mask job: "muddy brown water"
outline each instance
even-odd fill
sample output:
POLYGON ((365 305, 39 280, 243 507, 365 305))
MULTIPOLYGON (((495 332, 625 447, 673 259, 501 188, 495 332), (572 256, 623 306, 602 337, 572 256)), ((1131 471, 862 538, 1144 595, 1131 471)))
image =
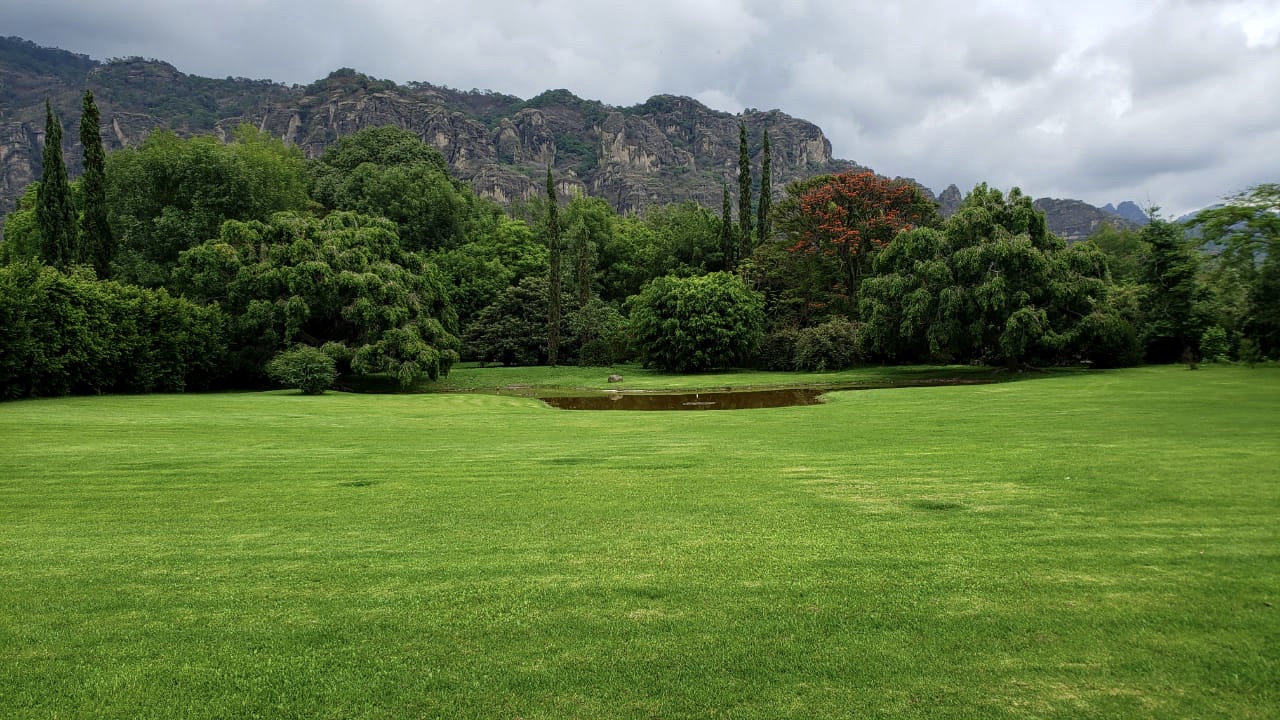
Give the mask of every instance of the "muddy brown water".
POLYGON ((553 407, 568 410, 642 410, 647 411, 752 409, 815 404, 821 402, 820 396, 825 390, 809 389, 790 389, 785 390, 733 391, 668 394, 634 394, 618 392, 603 395, 572 397, 548 397, 543 400, 553 407))
POLYGON ((569 397, 543 397, 543 401, 555 408, 569 410, 689 411, 704 410, 736 410, 811 405, 823 403, 822 395, 832 391, 956 385, 987 384, 990 380, 954 379, 939 379, 920 382, 860 385, 817 388, 802 388, 674 393, 620 392, 569 397))

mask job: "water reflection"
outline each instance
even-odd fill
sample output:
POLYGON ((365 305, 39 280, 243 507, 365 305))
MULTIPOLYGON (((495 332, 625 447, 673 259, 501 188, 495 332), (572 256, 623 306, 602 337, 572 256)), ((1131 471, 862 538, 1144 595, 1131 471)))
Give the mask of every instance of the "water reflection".
POLYGON ((570 410, 635 410, 644 411, 752 409, 816 404, 821 402, 820 395, 826 390, 807 389, 707 392, 675 394, 624 393, 614 392, 603 395, 572 397, 548 397, 543 400, 555 408, 570 410))

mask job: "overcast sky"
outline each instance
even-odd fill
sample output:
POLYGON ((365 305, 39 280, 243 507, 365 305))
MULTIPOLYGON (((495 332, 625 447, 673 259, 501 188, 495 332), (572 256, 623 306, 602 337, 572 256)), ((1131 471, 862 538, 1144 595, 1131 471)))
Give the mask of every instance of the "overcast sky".
POLYGON ((1099 205, 1131 200, 1177 215, 1262 182, 1280 182, 1280 0, 1069 0, 915 0, 908 2, 849 0, 517 0, 205 1, 0 0, 0 32, 103 59, 136 55, 169 61, 185 73, 214 77, 239 76, 305 84, 346 66, 379 78, 493 90, 527 98, 554 87, 623 107, 662 93, 692 96, 719 110, 777 109, 820 125, 833 144, 833 153, 888 175, 911 176, 937 191, 954 182, 965 191, 981 180, 1004 190, 1017 185, 1032 196, 1075 197, 1099 205))

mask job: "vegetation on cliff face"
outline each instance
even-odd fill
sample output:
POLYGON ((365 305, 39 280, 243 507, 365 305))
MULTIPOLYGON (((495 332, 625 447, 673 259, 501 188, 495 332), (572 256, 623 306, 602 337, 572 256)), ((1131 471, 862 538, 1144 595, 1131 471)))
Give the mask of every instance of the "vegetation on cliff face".
MULTIPOLYGON (((38 148, 30 145, 23 128, 44 118, 35 106, 52 96, 55 111, 70 122, 79 121, 79 96, 91 89, 102 112, 106 148, 114 149, 141 144, 152 131, 169 128, 179 135, 211 134, 224 139, 244 122, 301 149, 307 157, 316 158, 340 138, 366 127, 392 125, 409 131, 440 150, 455 177, 473 186, 478 194, 504 204, 541 195, 540 178, 548 163, 574 192, 602 197, 621 212, 690 199, 716 207, 721 178, 737 161, 737 124, 744 121, 754 139, 768 127, 773 145, 773 176, 779 190, 786 182, 819 172, 837 172, 853 164, 832 159, 830 145, 818 127, 778 112, 749 112, 737 117, 713 110, 692 99, 661 96, 625 109, 578 97, 566 89, 550 90, 527 100, 492 92, 465 92, 424 83, 395 84, 344 67, 305 87, 241 78, 213 79, 187 75, 165 62, 134 57, 103 63, 9 38, 0 42, 0 89, 22 87, 16 76, 41 89, 9 93, 1 119, 14 122, 6 142, 9 160, 0 171, 0 212, 11 209, 22 188, 39 174, 38 148)), ((81 172, 77 153, 68 152, 72 177, 81 172)))
MULTIPOLYGON (((105 143, 108 150, 139 144, 153 131, 166 128, 182 136, 208 133, 225 139, 244 122, 301 149, 306 157, 316 158, 340 138, 366 127, 389 125, 408 130, 440 150, 455 177, 470 184, 479 195, 504 204, 541 195, 541 175, 549 163, 571 191, 603 198, 620 211, 641 211, 649 206, 691 200, 710 208, 719 208, 721 181, 735 173, 739 124, 745 124, 752 141, 752 165, 761 163, 761 134, 771 134, 771 190, 778 194, 788 182, 815 175, 857 169, 856 163, 832 158, 830 144, 817 126, 779 111, 747 110, 737 116, 711 109, 688 97, 658 95, 630 107, 614 107, 578 97, 566 89, 549 90, 527 100, 493 91, 462 91, 425 82, 399 84, 342 68, 306 86, 290 86, 265 80, 189 76, 166 62, 135 57, 102 62, 14 38, 0 39, 0 148, 9 159, 0 169, 0 213, 12 209, 23 188, 39 175, 39 146, 35 142, 45 96, 53 98, 54 108, 69 123, 78 119, 78 101, 86 88, 93 91, 102 110, 105 143)), ((1050 229, 1072 241, 1085 238, 1105 222, 1128 227, 1124 219, 1080 202, 1044 200, 1050 229)), ((67 146, 71 176, 81 173, 79 157, 67 146)), ((959 202, 955 196, 944 198, 944 216, 959 202)))

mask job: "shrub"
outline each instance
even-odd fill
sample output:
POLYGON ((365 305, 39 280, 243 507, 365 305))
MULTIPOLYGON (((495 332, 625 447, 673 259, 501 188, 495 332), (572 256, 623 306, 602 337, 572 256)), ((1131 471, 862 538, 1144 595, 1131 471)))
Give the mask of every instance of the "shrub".
POLYGON ((78 393, 177 391, 205 388, 223 379, 226 365, 225 316, 215 307, 200 306, 161 290, 151 290, 97 279, 90 275, 66 275, 30 260, 0 268, 0 399, 78 393))
POLYGON ((1225 361, 1229 359, 1229 341, 1226 331, 1221 326, 1215 325, 1208 328, 1201 336, 1200 345, 1201 356, 1205 362, 1212 362, 1225 361))
POLYGON ((627 353, 626 320, 615 306, 593 297, 585 306, 570 308, 565 318, 570 336, 565 346, 571 352, 576 346, 578 365, 585 366, 606 367, 625 360, 627 353))
POLYGON ((830 371, 846 369, 853 366, 857 360, 857 325, 843 318, 838 318, 814 327, 802 329, 797 333, 795 345, 794 369, 804 371, 830 371))
POLYGON ((579 365, 585 367, 605 367, 612 366, 617 361, 614 345, 607 339, 600 336, 584 343, 579 354, 579 365))
POLYGON ((799 331, 794 328, 787 327, 775 330, 765 335, 761 343, 757 358, 757 365, 762 369, 774 371, 789 371, 795 368, 795 347, 799 331))
POLYGON ((683 277, 668 276, 654 279, 638 295, 631 298, 631 325, 637 346, 646 365, 674 372, 695 372, 729 367, 746 361, 753 356, 762 336, 763 316, 763 297, 746 286, 740 278, 724 271, 703 276, 683 277))
POLYGON ((1245 363, 1251 368, 1263 361, 1263 358, 1258 344, 1252 338, 1242 338, 1239 344, 1239 357, 1240 361, 1245 363))
POLYGON ((312 395, 321 394, 332 386, 337 376, 334 359, 321 350, 310 346, 298 346, 293 349, 279 353, 268 364, 266 369, 269 376, 281 384, 299 389, 303 394, 312 395))
POLYGON ((1142 360, 1142 348, 1136 328, 1118 313, 1100 311, 1089 314, 1080 321, 1072 337, 1072 346, 1080 358, 1091 363, 1098 368, 1126 367, 1139 364, 1142 360))

